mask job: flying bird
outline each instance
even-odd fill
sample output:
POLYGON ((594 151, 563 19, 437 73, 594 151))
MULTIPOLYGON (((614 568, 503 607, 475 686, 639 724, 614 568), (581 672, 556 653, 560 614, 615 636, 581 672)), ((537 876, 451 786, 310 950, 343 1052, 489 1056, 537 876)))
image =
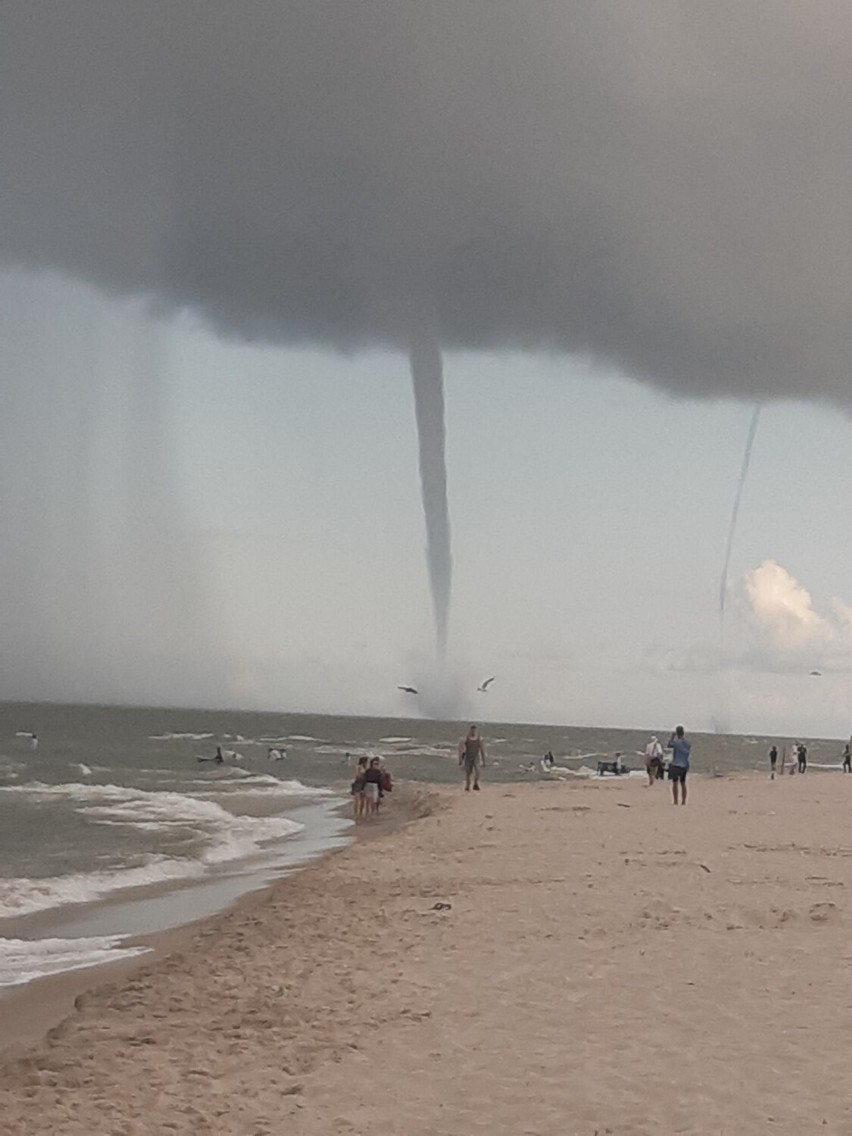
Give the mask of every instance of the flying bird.
POLYGON ((820 677, 822 676, 820 671, 816 670, 813 670, 810 672, 810 676, 815 677, 820 677))
POLYGON ((487 692, 489 686, 494 680, 496 676, 491 676, 482 682, 477 688, 477 692, 487 692))
POLYGON ((405 686, 401 685, 397 687, 397 689, 404 692, 416 695, 418 694, 418 690, 411 686, 405 686))

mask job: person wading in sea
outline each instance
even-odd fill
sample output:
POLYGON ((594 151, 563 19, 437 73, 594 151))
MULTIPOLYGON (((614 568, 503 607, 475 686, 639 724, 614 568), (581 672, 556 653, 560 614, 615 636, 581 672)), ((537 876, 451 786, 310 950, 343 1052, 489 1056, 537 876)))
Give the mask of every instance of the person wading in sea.
POLYGON ((481 790, 479 783, 481 769, 485 763, 485 751, 483 742, 476 725, 471 725, 466 736, 459 742, 459 765, 464 767, 465 777, 465 792, 472 788, 477 791, 481 790))

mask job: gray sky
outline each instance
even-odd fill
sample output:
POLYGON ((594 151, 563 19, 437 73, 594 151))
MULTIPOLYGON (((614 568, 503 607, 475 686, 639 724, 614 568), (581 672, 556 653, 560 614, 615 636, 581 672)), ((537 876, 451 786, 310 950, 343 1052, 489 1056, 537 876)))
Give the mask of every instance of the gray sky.
POLYGON ((410 678, 428 685, 428 621, 408 379, 400 355, 423 322, 446 351, 449 474, 456 563, 450 654, 460 690, 495 669, 490 715, 627 723, 673 716, 756 728, 848 732, 845 544, 835 512, 846 418, 850 389, 852 18, 837 2, 577 2, 326 0, 271 2, 34 0, 4 4, 0 17, 4 401, 6 550, 7 680, 14 694, 181 695, 370 712, 405 708, 384 690, 410 678), (714 606, 726 524, 751 408, 766 400, 734 553, 726 662, 747 676, 724 689, 714 606), (124 307, 57 281, 55 273, 87 280, 124 307))
POLYGON ((436 688, 412 400, 403 357, 378 351, 351 356, 222 342, 188 316, 159 328, 138 305, 107 305, 76 286, 18 278, 3 282, 4 340, 18 343, 16 390, 7 394, 0 450, 5 494, 4 687, 10 696, 83 697, 385 714, 421 713, 448 704, 462 716, 665 727, 682 718, 692 727, 844 735, 852 715, 852 634, 842 602, 852 604, 852 541, 837 504, 848 474, 849 422, 836 411, 805 403, 776 403, 764 410, 734 546, 725 652, 719 655, 717 592, 729 514, 750 415, 748 403, 678 400, 574 360, 522 354, 451 353, 447 358, 448 466, 456 566, 447 683, 436 688), (132 395, 141 371, 144 391, 156 377, 162 396, 144 415, 132 395), (396 684, 413 682, 425 692, 417 702, 397 692, 396 684), (475 685, 492 672, 498 676, 487 696, 475 694, 475 685))
POLYGON ((835 0, 715 0, 574 0, 464 0, 288 0, 255 0, 248 6, 217 0, 32 0, 4 4, 0 17, 0 122, 4 151, 0 257, 90 276, 110 291, 151 292, 161 304, 194 305, 228 332, 278 341, 350 346, 403 342, 426 312, 444 348, 515 347, 581 351, 677 392, 824 393, 848 400, 852 231, 849 220, 852 14, 835 0))

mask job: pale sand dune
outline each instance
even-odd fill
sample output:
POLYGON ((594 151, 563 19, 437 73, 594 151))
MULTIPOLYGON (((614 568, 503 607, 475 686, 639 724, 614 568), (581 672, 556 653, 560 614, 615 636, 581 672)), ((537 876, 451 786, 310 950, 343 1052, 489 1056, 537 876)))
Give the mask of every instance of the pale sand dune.
POLYGON ((481 795, 442 791, 435 813, 385 837, 360 843, 281 882, 265 900, 213 921, 180 953, 83 999, 82 1009, 23 1061, 6 1064, 0 1073, 0 1131, 25 1134, 177 1133, 411 1136, 594 1136, 852 1134, 852 1104, 846 1072, 852 1047, 852 1000, 849 890, 852 885, 852 777, 824 774, 769 782, 755 776, 693 782, 687 808, 672 807, 667 787, 628 783, 605 792, 593 785, 487 786, 481 795))

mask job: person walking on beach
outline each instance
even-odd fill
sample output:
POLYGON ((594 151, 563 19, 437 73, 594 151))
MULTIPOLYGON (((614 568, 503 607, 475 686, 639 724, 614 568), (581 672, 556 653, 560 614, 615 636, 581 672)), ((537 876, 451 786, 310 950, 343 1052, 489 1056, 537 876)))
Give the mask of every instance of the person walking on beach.
POLYGON ((658 771, 663 759, 663 749, 656 735, 653 735, 644 750, 645 764, 649 786, 653 785, 658 776, 658 771))
POLYGON ((465 775, 465 791, 470 791, 471 787, 476 791, 480 791, 480 771, 485 763, 485 751, 483 741, 480 736, 476 725, 471 725, 465 738, 460 741, 458 749, 459 757, 459 765, 463 766, 465 775))
POLYGON ((798 744, 798 758, 797 756, 798 772, 803 775, 806 771, 807 765, 807 747, 803 744, 798 744))
POLYGON ((844 748, 843 755, 843 773, 847 772, 852 773, 852 742, 847 742, 844 748))
POLYGON ((375 816, 378 811, 380 795, 382 790, 383 772, 380 766, 380 759, 376 757, 371 759, 370 763, 363 775, 363 792, 365 800, 365 811, 368 818, 375 816))
POLYGON ((666 748, 672 751, 672 757, 669 769, 669 777, 672 783, 673 803, 685 805, 687 798, 687 790, 686 779, 689 771, 691 744, 685 735, 683 726, 679 725, 672 734, 667 744, 666 748), (678 803, 678 788, 680 784, 681 799, 678 803))
POLYGON ((770 772, 770 779, 775 779, 778 756, 778 752, 777 747, 773 744, 769 752, 770 772))

